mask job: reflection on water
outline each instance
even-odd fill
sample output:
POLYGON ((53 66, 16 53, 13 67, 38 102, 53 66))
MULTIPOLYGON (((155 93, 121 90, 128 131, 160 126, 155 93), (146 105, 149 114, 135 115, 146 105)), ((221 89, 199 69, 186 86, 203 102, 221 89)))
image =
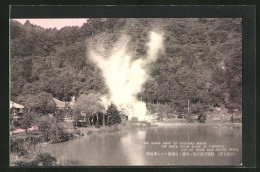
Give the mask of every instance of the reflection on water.
POLYGON ((106 134, 94 134, 77 139, 62 143, 50 145, 57 157, 65 157, 67 161, 71 166, 112 165, 122 166, 123 165, 127 166, 136 165, 240 165, 242 160, 242 129, 241 124, 219 125, 214 124, 212 125, 168 125, 143 129, 139 129, 125 130, 118 132, 106 134), (199 142, 205 142, 209 145, 224 145, 228 148, 237 148, 240 150, 236 154, 236 156, 230 157, 207 157, 191 156, 187 157, 179 156, 147 156, 146 152, 158 152, 167 151, 165 152, 174 151, 179 152, 181 149, 174 149, 170 148, 164 149, 159 145, 150 145, 152 144, 145 145, 144 142, 199 142))
POLYGON ((141 165, 146 164, 143 154, 144 150, 143 142, 144 142, 146 135, 146 131, 137 130, 136 132, 129 132, 124 136, 121 137, 120 142, 122 144, 121 151, 123 151, 128 160, 128 165, 141 165))

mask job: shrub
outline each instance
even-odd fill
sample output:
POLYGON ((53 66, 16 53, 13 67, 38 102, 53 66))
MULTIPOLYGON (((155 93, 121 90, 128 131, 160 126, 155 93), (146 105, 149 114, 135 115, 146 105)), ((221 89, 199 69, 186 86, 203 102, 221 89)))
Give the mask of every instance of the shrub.
POLYGON ((52 125, 52 126, 48 132, 47 139, 48 141, 52 141, 54 143, 63 142, 69 140, 69 139, 71 136, 71 134, 66 131, 65 131, 63 127, 58 125, 52 125))
POLYGON ((19 156, 27 156, 31 146, 43 142, 44 140, 43 136, 38 134, 39 133, 29 133, 29 134, 18 136, 12 135, 11 139, 10 140, 10 151, 17 154, 19 156))
POLYGON ((207 116, 204 114, 200 114, 198 118, 198 122, 205 123, 206 119, 207 116))
POLYGON ((173 114, 169 114, 168 113, 167 118, 171 118, 169 119, 174 118, 175 118, 175 115, 173 114))
POLYGON ((71 134, 65 131, 64 126, 63 128, 62 123, 58 123, 54 118, 46 116, 42 116, 38 122, 39 131, 42 133, 45 141, 51 141, 55 143, 60 142, 67 141, 71 136, 71 134))
POLYGON ((24 139, 12 139, 10 142, 10 148, 11 152, 15 153, 19 156, 27 156, 28 154, 28 144, 26 144, 24 139))
POLYGON ((29 160, 25 158, 24 159, 15 161, 14 163, 13 161, 13 166, 35 166, 31 161, 27 161, 29 160))
POLYGON ((184 115, 180 114, 179 113, 178 118, 183 118, 183 116, 184 115))
POLYGON ((51 117, 47 116, 43 116, 38 120, 37 124, 38 126, 38 130, 43 133, 48 131, 51 127, 54 122, 55 124, 55 119, 51 117))
POLYGON ((56 158, 49 153, 45 152, 41 152, 37 153, 28 158, 22 157, 17 160, 11 161, 11 164, 14 166, 30 166, 28 167, 37 166, 51 166, 56 165, 57 160, 56 159, 56 158))
POLYGON ((46 116, 44 116, 40 118, 37 123, 38 123, 37 126, 38 124, 38 129, 43 135, 45 141, 46 141, 50 140, 48 138, 49 132, 52 126, 55 122, 54 119, 50 118, 52 117, 46 116))
POLYGON ((51 166, 55 165, 56 161, 57 161, 55 157, 54 157, 49 153, 41 153, 37 154, 37 155, 35 159, 32 163, 32 165, 39 166, 51 166))

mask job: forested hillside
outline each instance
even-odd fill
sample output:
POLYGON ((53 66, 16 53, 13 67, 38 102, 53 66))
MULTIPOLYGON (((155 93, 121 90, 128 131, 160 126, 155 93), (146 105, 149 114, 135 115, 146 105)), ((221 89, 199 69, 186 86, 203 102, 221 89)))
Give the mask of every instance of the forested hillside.
POLYGON ((99 68, 90 60, 87 53, 89 48, 93 45, 98 46, 101 41, 103 46, 109 49, 122 35, 126 35, 130 37, 129 51, 133 54, 133 58, 142 58, 146 53, 149 36, 149 31, 155 31, 163 34, 164 42, 164 51, 160 53, 158 60, 150 66, 149 71, 151 78, 144 86, 143 92, 139 96, 140 100, 153 103, 167 104, 178 111, 183 111, 187 106, 187 100, 191 102, 192 109, 195 113, 198 108, 207 109, 213 107, 225 107, 231 112, 238 109, 241 113, 242 93, 242 19, 120 19, 111 18, 105 20, 91 18, 81 27, 65 27, 59 30, 55 29, 47 29, 34 25, 27 21, 24 25, 14 20, 10 20, 10 47, 11 52, 10 60, 11 100, 18 103, 30 95, 37 95, 43 92, 48 93, 59 100, 68 101, 74 96, 78 96, 84 93, 98 92, 104 95, 108 90, 106 87, 99 68))

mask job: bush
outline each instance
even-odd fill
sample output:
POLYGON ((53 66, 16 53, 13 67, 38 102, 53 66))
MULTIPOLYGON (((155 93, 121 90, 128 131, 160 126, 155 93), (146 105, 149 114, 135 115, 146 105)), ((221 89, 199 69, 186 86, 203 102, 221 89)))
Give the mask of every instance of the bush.
POLYGON ((24 139, 12 139, 10 142, 10 151, 17 154, 19 156, 27 156, 28 154, 28 142, 27 145, 24 139))
POLYGON ((35 145, 44 141, 44 139, 42 135, 37 133, 30 133, 27 135, 22 135, 18 136, 12 135, 10 141, 10 151, 13 153, 15 153, 19 156, 27 156, 29 150, 32 145, 35 145))
POLYGON ((47 137, 47 141, 52 141, 54 143, 63 142, 69 140, 70 137, 72 137, 70 133, 66 131, 65 131, 63 127, 58 125, 53 125, 50 129, 47 134, 48 134, 47 137))
POLYGON ((178 118, 183 118, 183 116, 184 115, 180 114, 179 113, 178 118))
POLYGON ((43 135, 45 140, 48 140, 48 133, 50 130, 53 124, 56 123, 55 119, 48 116, 44 116, 40 118, 37 123, 38 127, 38 129, 43 135))
POLYGON ((206 119, 207 116, 204 114, 200 114, 198 118, 198 122, 205 123, 206 119))
POLYGON ((45 141, 51 141, 54 143, 67 141, 71 136, 71 134, 65 131, 64 126, 63 128, 62 123, 58 123, 54 118, 50 117, 45 117, 45 116, 41 118, 40 119, 38 122, 39 131, 42 133, 45 141))
POLYGON ((13 162, 13 166, 35 166, 31 161, 27 161, 29 160, 25 158, 26 159, 20 160, 16 160, 18 161, 13 162))
POLYGON ((38 153, 36 157, 32 164, 36 166, 51 166, 55 165, 56 161, 57 161, 55 157, 54 157, 49 153, 38 153))
POLYGON ((26 166, 30 167, 35 166, 51 166, 56 165, 57 160, 56 159, 56 158, 49 153, 45 152, 41 152, 34 155, 32 155, 32 156, 28 158, 22 157, 17 160, 11 161, 12 166, 26 166))
POLYGON ((173 114, 169 114, 168 113, 167 118, 172 119, 170 118, 175 118, 175 115, 173 114))

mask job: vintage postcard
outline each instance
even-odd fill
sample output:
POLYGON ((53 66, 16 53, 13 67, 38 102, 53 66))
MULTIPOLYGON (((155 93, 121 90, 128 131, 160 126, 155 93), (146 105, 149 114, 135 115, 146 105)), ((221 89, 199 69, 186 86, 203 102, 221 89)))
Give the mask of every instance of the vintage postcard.
POLYGON ((25 166, 29 167, 42 166, 242 166, 242 31, 242 18, 10 18, 10 166, 25 166))

